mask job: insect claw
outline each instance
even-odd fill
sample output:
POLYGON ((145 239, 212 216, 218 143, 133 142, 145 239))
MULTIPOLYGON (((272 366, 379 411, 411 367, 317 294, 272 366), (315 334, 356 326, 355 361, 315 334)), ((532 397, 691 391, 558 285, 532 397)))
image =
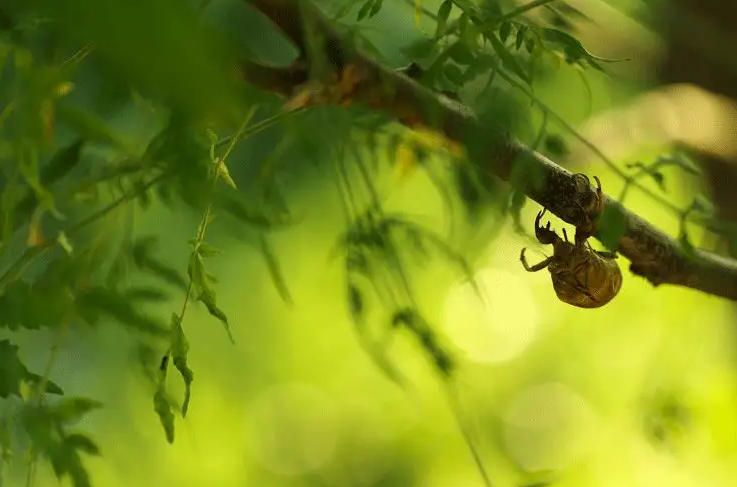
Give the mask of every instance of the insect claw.
POLYGON ((546 244, 551 244, 558 240, 559 238, 555 231, 551 229, 551 223, 549 220, 545 226, 540 225, 540 220, 544 214, 546 210, 544 209, 540 212, 539 212, 535 221, 535 234, 539 242, 546 244))

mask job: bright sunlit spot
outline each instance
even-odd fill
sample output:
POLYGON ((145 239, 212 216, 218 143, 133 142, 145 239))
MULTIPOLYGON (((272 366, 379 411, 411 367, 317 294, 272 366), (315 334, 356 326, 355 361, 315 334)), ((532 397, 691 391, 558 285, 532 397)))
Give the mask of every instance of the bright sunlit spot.
POLYGON ((486 363, 495 363, 507 361, 523 352, 533 340, 539 324, 539 312, 532 293, 525 282, 519 277, 504 269, 485 268, 476 274, 476 280, 483 297, 483 302, 470 282, 459 282, 452 287, 445 301, 444 324, 446 332, 458 347, 465 351, 471 360, 486 363))
POLYGON ((504 416, 504 441, 510 455, 520 466, 529 471, 557 470, 570 465, 586 453, 593 439, 595 416, 593 411, 584 399, 566 385, 559 383, 548 383, 532 387, 519 393, 513 400, 504 416))
POLYGON ((294 476, 316 471, 325 465, 331 458, 335 449, 337 437, 337 426, 332 401, 316 388, 305 384, 291 384, 271 387, 260 395, 246 413, 250 424, 250 444, 253 457, 264 467, 277 474, 294 476))

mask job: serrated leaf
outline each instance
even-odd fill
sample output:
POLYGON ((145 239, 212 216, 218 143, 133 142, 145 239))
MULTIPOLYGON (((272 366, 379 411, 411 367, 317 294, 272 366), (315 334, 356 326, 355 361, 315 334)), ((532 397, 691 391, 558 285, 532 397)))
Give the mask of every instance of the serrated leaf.
POLYGON ((168 443, 172 444, 174 440, 174 416, 172 412, 171 407, 164 391, 163 388, 159 388, 154 395, 153 402, 154 400, 154 409, 159 418, 165 433, 168 443))

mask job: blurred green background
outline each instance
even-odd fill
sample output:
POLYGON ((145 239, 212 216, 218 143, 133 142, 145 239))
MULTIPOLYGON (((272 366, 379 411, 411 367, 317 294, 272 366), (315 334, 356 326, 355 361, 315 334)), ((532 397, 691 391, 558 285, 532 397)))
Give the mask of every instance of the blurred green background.
MULTIPOLYGON (((286 195, 302 221, 270 236, 295 303, 283 303, 255 242, 258 234, 224 217, 213 221, 206 240, 223 252, 209 264, 217 277, 218 305, 229 314, 235 345, 201 306, 191 306, 182 322, 191 344, 189 362, 195 374, 191 407, 186 419, 177 418, 175 444, 168 445, 152 406, 151 395, 133 365, 133 338, 117 327, 74 328, 50 377, 69 393, 99 398, 106 405, 79 424, 99 443, 103 457, 86 459, 95 486, 260 486, 392 486, 455 487, 483 485, 438 381, 415 342, 402 336, 392 342, 389 353, 413 386, 403 391, 383 375, 359 344, 346 307, 343 262, 328 257, 336 239, 346 229, 337 191, 329 178, 315 175, 308 159, 296 149, 286 153, 297 175, 286 195)), ((526 246, 532 262, 544 258, 544 249, 518 234, 508 220, 474 248, 479 281, 487 301, 484 307, 460 274, 441 259, 413 269, 413 281, 424 308, 460 361, 458 396, 475 442, 495 486, 521 486, 550 481, 560 486, 737 486, 737 387, 733 305, 684 288, 654 288, 626 271, 622 292, 610 305, 594 310, 575 309, 556 299, 547 272, 528 274, 519 263, 519 251, 526 246)), ((154 21, 177 10, 171 2, 150 2, 150 22, 139 25, 125 2, 70 2, 85 7, 93 37, 108 29, 142 29, 142 39, 138 46, 107 45, 108 51, 128 61, 115 68, 140 74, 138 81, 156 88, 175 78, 194 83, 164 94, 194 112, 220 107, 227 112, 233 99, 265 96, 242 91, 212 66, 208 51, 166 52, 200 44, 183 34, 194 18, 177 18, 164 25, 154 21), (195 59, 175 74, 145 63, 160 54, 195 59), (144 54, 154 33, 163 40, 149 58, 144 54), (94 15, 108 20, 119 14, 127 27, 96 22, 94 15), (189 97, 203 79, 208 88, 200 100, 189 97)), ((536 87, 535 94, 571 125, 626 102, 646 87, 623 82, 622 75, 586 71, 591 97, 575 69, 563 67, 550 79, 536 87)), ((183 271, 201 214, 154 204, 146 210, 129 206, 114 215, 110 228, 131 221, 136 235, 156 234, 166 262, 183 271)), ((289 48, 240 2, 213 0, 202 13, 218 30, 228 56, 240 47, 273 63, 289 59, 289 48)), ((380 182, 389 208, 416 217, 424 226, 440 231, 451 224, 442 197, 423 171, 402 179, 389 169, 380 182)), ((416 27, 412 5, 395 0, 362 27, 390 62, 398 66, 406 61, 398 48, 434 31, 428 18, 416 27)), ((283 135, 279 128, 239 144, 227 162, 236 184, 245 184, 283 135)), ((142 144, 158 121, 144 106, 117 106, 113 103, 102 110, 111 125, 134 145, 142 144)), ((668 233, 678 234, 678 216, 633 190, 626 206, 668 233)), ((43 331, 12 334, 30 370, 43 370, 51 340, 43 331)), ((625 183, 593 157, 586 156, 570 162, 567 167, 600 177, 607 193, 617 195, 625 183)), ((685 176, 668 172, 669 200, 683 207, 695 193, 685 176)), ((74 93, 80 103, 106 94, 90 72, 74 93)), ((173 293, 170 301, 150 309, 163 318, 180 309, 183 296, 173 293)), ((24 485, 23 461, 4 471, 6 485, 24 485)), ((34 485, 57 485, 51 467, 41 462, 34 485)), ((617 163, 653 157, 660 148, 644 146, 617 163)), ((530 201, 522 210, 522 223, 529 233, 538 207, 530 201)), ((76 21, 83 11, 38 1, 76 21)), ((637 2, 615 2, 620 16, 638 8, 637 2)), ((530 111, 529 104, 520 94, 510 110, 530 111)), ((184 391, 174 374, 168 384, 176 398, 184 391)), ((541 116, 530 112, 531 127, 539 126, 541 116)), ((314 125, 304 129, 322 133, 330 129, 314 125)), ((440 2, 423 2, 434 13, 440 2)), ((452 244, 464 248, 460 236, 452 244)))

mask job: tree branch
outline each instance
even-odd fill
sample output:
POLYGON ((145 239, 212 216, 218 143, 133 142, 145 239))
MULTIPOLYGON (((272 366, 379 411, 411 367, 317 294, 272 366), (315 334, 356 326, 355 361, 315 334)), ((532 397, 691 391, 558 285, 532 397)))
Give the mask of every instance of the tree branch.
MULTIPOLYGON (((570 172, 520 143, 504 130, 478 118, 467 106, 431 91, 401 73, 389 69, 354 48, 349 41, 345 40, 326 17, 309 2, 290 0, 244 0, 265 15, 306 55, 306 42, 301 17, 303 13, 309 15, 315 26, 325 37, 325 53, 339 73, 348 65, 360 70, 362 76, 349 97, 383 113, 410 127, 426 126, 465 146, 473 164, 483 171, 508 181, 514 176, 515 183, 527 196, 572 225, 581 226, 587 221, 581 203, 582 194, 570 172), (527 174, 533 173, 542 177, 524 177, 521 171, 527 174), (335 57, 336 46, 341 54, 335 57)), ((628 210, 615 200, 606 196, 605 210, 626 223, 626 229, 619 241, 617 250, 631 261, 630 271, 645 278, 654 285, 669 284, 692 288, 714 295, 737 301, 737 262, 700 250, 688 254, 678 242, 628 210)))

